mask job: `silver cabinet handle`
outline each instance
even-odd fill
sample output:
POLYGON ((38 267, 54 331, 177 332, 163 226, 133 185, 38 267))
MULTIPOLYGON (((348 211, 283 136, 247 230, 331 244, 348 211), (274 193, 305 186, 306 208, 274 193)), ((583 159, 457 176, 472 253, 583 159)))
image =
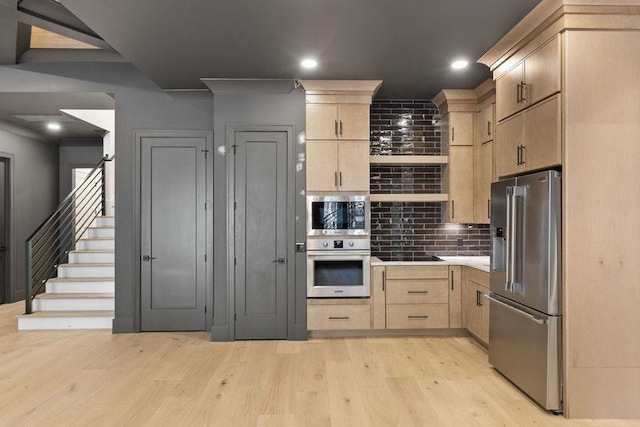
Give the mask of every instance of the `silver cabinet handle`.
POLYGON ((451 135, 452 133, 451 139, 452 143, 455 139, 455 127, 452 127, 451 130, 451 135))
POLYGON ((496 303, 522 316, 531 320, 540 325, 544 325, 547 321, 544 319, 538 318, 509 305, 490 296, 486 295, 484 296, 493 303, 496 303))
POLYGON ((525 90, 528 85, 528 84, 523 81, 522 81, 520 85, 520 92, 521 90, 520 98, 521 102, 523 102, 527 100, 525 96, 525 90))
POLYGON ((488 121, 487 124, 487 130, 488 136, 491 136, 492 135, 491 128, 491 121, 488 121))
POLYGON ((341 119, 340 121, 339 132, 340 136, 344 135, 343 134, 343 123, 341 119))
POLYGON ((487 216, 490 220, 491 216, 491 201, 492 200, 488 199, 487 208, 487 216))
POLYGON ((454 276, 453 271, 450 271, 450 275, 451 289, 453 292, 454 288, 454 276))
POLYGON ((338 173, 336 170, 334 173, 334 186, 337 187, 338 187, 338 173))
POLYGON ((334 133, 337 137, 338 135, 338 121, 336 120, 334 120, 334 133))
POLYGON ((386 271, 387 270, 383 270, 382 273, 382 290, 384 293, 385 289, 385 285, 386 277, 385 279, 386 273, 385 275, 386 271))
POLYGON ((416 315, 410 315, 409 314, 408 319, 426 319, 430 316, 424 315, 420 315, 422 316, 416 315))
POLYGON ((519 83, 517 83, 516 98, 516 103, 520 104, 519 103, 521 102, 520 97, 520 90, 521 84, 519 83))
POLYGON ((340 170, 339 175, 339 186, 342 187, 342 173, 340 170))
POLYGON ((455 217, 455 207, 454 200, 452 200, 451 203, 451 219, 454 219, 455 217))
POLYGON ((329 316, 329 320, 349 320, 350 317, 348 316, 329 316))
POLYGON ((429 291, 407 291, 408 294, 428 294, 429 291))

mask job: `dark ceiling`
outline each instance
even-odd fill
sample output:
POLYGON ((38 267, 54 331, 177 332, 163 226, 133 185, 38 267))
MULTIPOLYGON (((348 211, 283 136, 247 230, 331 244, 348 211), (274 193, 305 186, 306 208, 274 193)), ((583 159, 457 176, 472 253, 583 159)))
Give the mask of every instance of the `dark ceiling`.
POLYGON ((177 0, 60 0, 64 5, 114 48, 164 89, 205 88, 200 78, 294 78, 317 79, 380 79, 384 82, 377 98, 431 98, 443 88, 473 88, 490 76, 488 68, 474 62, 536 5, 540 0, 210 0, 192 0, 188 2, 177 0), (452 71, 448 65, 456 57, 467 57, 473 64, 464 71, 452 71), (316 70, 302 70, 298 63, 305 57, 316 57, 320 64, 316 70))
POLYGON ((8 123, 37 133, 47 140, 58 141, 63 138, 95 138, 100 137, 104 134, 103 130, 80 120, 65 115, 59 110, 64 109, 114 109, 114 101, 112 97, 104 93, 0 93, 0 122, 8 123), (62 128, 58 131, 49 131, 46 126, 48 122, 59 122, 62 128))

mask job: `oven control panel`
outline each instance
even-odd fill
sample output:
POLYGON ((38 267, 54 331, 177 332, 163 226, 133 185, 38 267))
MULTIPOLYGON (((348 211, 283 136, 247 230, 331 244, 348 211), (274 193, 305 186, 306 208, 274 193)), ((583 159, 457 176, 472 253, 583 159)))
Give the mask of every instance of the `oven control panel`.
POLYGON ((320 239, 308 239, 307 244, 307 250, 313 250, 345 251, 354 250, 370 250, 370 239, 344 239, 328 238, 324 239, 320 239))

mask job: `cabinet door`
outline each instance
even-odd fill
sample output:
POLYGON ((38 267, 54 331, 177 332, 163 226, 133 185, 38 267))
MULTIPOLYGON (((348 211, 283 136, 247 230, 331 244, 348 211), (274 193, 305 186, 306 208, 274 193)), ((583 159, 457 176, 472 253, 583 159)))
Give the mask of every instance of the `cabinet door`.
POLYGON ((338 118, 338 104, 306 104, 306 140, 321 139, 334 139, 338 138, 339 127, 338 118))
POLYGON ((522 61, 508 72, 501 76, 496 81, 496 120, 500 121, 513 114, 523 109, 526 105, 520 100, 519 87, 523 80, 523 74, 524 66, 522 61))
POLYGON ((488 141, 475 147, 474 158, 474 214, 475 222, 487 224, 490 222, 490 196, 491 184, 493 180, 493 141, 488 141))
POLYGON ((306 158, 307 162, 306 179, 307 184, 306 189, 307 192, 320 191, 336 191, 338 182, 338 152, 337 141, 307 141, 306 146, 306 158))
POLYGON ((473 188, 473 146, 451 146, 449 152, 449 163, 447 167, 447 189, 449 196, 449 202, 443 211, 445 222, 466 223, 473 223, 474 219, 473 188))
POLYGON ((371 307, 372 329, 386 329, 386 301, 385 266, 372 266, 371 283, 371 307))
POLYGON ((449 282, 448 286, 449 292, 449 328, 462 328, 462 267, 458 266, 449 266, 449 282))
POLYGON ((474 123, 475 130, 474 139, 474 144, 480 144, 494 139, 493 135, 495 134, 494 118, 495 104, 486 105, 482 110, 475 114, 474 123))
POLYGON ((340 191, 345 191, 368 192, 370 184, 369 177, 370 173, 369 160, 369 140, 364 141, 340 141, 338 144, 338 153, 339 157, 338 162, 339 169, 338 184, 340 191))
POLYGON ((480 338, 482 321, 481 316, 481 312, 478 305, 479 287, 474 281, 467 281, 465 290, 466 294, 466 307, 467 329, 473 334, 480 338))
POLYGON ((355 140, 369 140, 370 130, 370 106, 367 104, 340 104, 338 108, 338 133, 340 139, 355 140))
POLYGON ((524 138, 525 148, 523 152, 522 158, 525 170, 534 170, 561 164, 561 123, 560 96, 559 94, 532 107, 525 112, 524 125, 524 138))
POLYGON ((473 145, 474 119, 474 113, 470 112, 453 112, 448 114, 449 132, 449 146, 458 145, 468 146, 473 145))
POLYGON ((558 35, 524 60, 525 85, 522 95, 526 106, 532 105, 541 100, 561 90, 560 51, 560 39, 558 35))
POLYGON ((496 130, 496 134, 494 154, 495 170, 495 174, 497 178, 517 173, 523 170, 522 166, 518 164, 518 146, 524 145, 524 113, 522 113, 497 124, 496 130))

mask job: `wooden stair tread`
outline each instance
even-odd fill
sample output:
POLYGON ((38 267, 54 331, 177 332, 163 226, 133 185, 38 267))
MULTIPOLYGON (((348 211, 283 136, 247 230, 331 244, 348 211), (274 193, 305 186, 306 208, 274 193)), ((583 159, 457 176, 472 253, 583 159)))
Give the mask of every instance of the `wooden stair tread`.
POLYGON ((114 311, 37 311, 30 314, 25 314, 17 316, 19 318, 58 318, 67 317, 71 318, 88 317, 107 317, 114 318, 114 311))
POLYGON ((49 282, 110 282, 115 281, 115 277, 57 277, 46 280, 49 282))
POLYGON ((115 297, 114 293, 44 293, 36 296, 35 298, 42 299, 77 299, 100 298, 113 298, 115 297))
POLYGON ((89 249, 85 250, 79 249, 75 249, 77 250, 72 250, 68 252, 71 253, 101 253, 99 254, 106 253, 115 253, 115 249, 89 249))
POLYGON ((112 267, 116 265, 113 263, 67 263, 65 264, 60 264, 59 267, 112 267))

